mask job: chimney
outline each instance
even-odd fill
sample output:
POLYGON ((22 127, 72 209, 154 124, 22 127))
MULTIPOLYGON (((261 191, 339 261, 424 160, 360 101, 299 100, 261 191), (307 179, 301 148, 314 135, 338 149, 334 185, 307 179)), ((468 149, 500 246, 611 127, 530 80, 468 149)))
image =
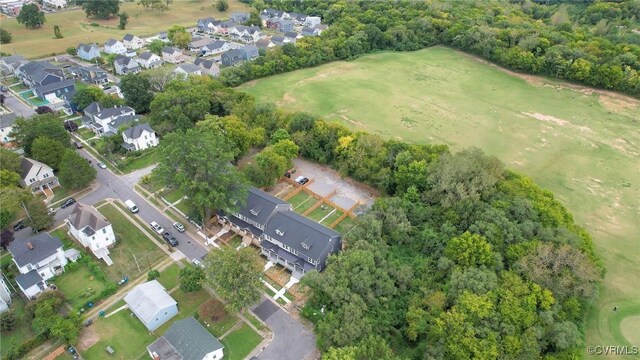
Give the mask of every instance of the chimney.
POLYGON ((31 242, 27 242, 26 245, 29 250, 33 250, 34 248, 33 244, 31 242))
POLYGON ((153 360, 159 360, 161 359, 159 355, 160 354, 158 354, 155 352, 153 352, 152 355, 153 360))

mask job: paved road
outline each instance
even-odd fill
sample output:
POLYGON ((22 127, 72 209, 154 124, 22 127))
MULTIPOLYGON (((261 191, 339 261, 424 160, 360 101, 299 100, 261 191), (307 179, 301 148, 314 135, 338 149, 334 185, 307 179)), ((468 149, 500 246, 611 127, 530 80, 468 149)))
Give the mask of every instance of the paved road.
POLYGON ((260 353, 256 357, 261 360, 301 360, 306 359, 316 352, 316 342, 315 335, 308 329, 303 326, 300 322, 284 311, 276 304, 271 300, 266 298, 263 302, 251 310, 270 327, 273 333, 273 339, 269 345, 260 353))
POLYGON ((10 92, 6 92, 5 95, 6 96, 5 101, 5 105, 18 116, 27 118, 35 114, 34 109, 26 105, 21 101, 15 98, 15 96, 10 92))

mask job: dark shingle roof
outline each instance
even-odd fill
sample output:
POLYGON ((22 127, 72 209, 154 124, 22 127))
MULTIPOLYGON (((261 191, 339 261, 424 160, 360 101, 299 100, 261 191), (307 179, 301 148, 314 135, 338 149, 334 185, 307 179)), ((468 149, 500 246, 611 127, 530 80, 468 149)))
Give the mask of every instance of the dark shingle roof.
POLYGON ((35 264, 56 253, 57 249, 62 247, 62 243, 59 238, 53 237, 44 231, 30 238, 20 239, 16 239, 8 245, 8 250, 12 255, 16 263, 21 267, 27 264, 35 264), (28 241, 32 244, 33 250, 29 249, 27 245, 28 241))
POLYGON ((102 109, 101 111, 96 114, 97 117, 101 119, 105 119, 110 117, 119 116, 123 116, 127 113, 134 112, 134 111, 135 110, 130 107, 126 106, 114 106, 114 107, 102 109))
POLYGON ((203 359, 205 355, 223 348, 223 345, 193 317, 187 317, 187 318, 174 322, 168 330, 164 333, 164 338, 182 355, 183 359, 203 359))
POLYGON ((6 114, 0 115, 0 128, 4 128, 13 125, 13 122, 14 124, 17 117, 18 116, 14 113, 10 113, 6 114))
POLYGON ((118 41, 114 39, 110 39, 105 42, 105 45, 110 46, 111 46, 115 45, 118 41))
POLYGON ((78 47, 78 50, 82 49, 83 51, 88 53, 91 52, 92 48, 95 48, 97 51, 98 49, 98 48, 97 44, 93 43, 94 44, 86 44, 80 43, 78 47))
POLYGON ((288 246, 299 253, 302 258, 309 257, 313 259, 318 260, 328 253, 332 243, 340 237, 339 233, 301 215, 292 211, 276 212, 268 222, 264 230, 264 234, 288 246))
POLYGON ((254 221, 259 224, 265 224, 275 209, 279 205, 290 205, 287 202, 256 188, 252 187, 249 189, 246 204, 238 213, 254 221))
POLYGON ((43 281, 43 279, 36 269, 34 269, 25 274, 21 274, 16 277, 15 279, 18 284, 25 290, 42 281, 43 281))
POLYGON ((69 216, 69 221, 75 229, 80 230, 84 229, 88 227, 90 231, 84 230, 86 235, 90 236, 98 230, 110 225, 109 221, 92 206, 84 204, 77 203, 73 211, 69 216))
POLYGON ((123 131, 123 133, 127 138, 134 139, 139 138, 145 130, 151 133, 154 133, 154 131, 148 123, 142 123, 144 124, 139 124, 132 127, 123 131))
POLYGON ((126 34, 123 38, 123 40, 128 41, 132 41, 134 39, 134 35, 130 34, 126 34))
POLYGON ((92 102, 92 103, 88 105, 83 109, 82 109, 85 114, 96 114, 101 111, 101 107, 99 103, 97 102, 92 102))
POLYGON ((71 86, 75 87, 75 80, 73 79, 67 79, 69 80, 65 80, 48 84, 40 87, 37 87, 34 89, 41 93, 46 93, 56 91, 56 90, 71 86))
POLYGON ((154 53, 150 52, 142 52, 138 57, 142 59, 147 60, 151 59, 152 56, 155 55, 154 53))
POLYGON ((119 55, 114 62, 114 64, 116 64, 129 68, 136 67, 140 65, 133 59, 127 56, 121 55, 119 55))
POLYGON ((179 52, 179 50, 174 47, 170 47, 168 46, 169 47, 164 47, 162 50, 163 53, 172 54, 176 53, 174 52, 179 52))
POLYGON ((294 31, 292 31, 284 33, 284 36, 290 38, 296 38, 298 35, 298 33, 294 31))
POLYGON ((210 70, 211 69, 217 67, 216 63, 212 60, 206 59, 199 57, 194 60, 194 64, 202 68, 210 70))
POLYGON ((180 69, 186 73, 189 74, 195 73, 201 70, 200 67, 197 66, 193 64, 188 63, 184 63, 180 65, 175 69, 180 69))

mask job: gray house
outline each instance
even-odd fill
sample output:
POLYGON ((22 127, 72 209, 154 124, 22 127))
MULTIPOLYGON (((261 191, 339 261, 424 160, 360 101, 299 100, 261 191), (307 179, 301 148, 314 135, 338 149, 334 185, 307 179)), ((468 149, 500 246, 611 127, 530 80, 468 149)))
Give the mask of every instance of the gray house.
POLYGON ((72 96, 74 95, 76 90, 75 85, 75 80, 73 79, 66 80, 50 83, 46 85, 42 86, 34 87, 33 90, 34 95, 38 96, 41 100, 50 100, 53 95, 60 99, 65 100, 71 100, 72 96))
POLYGON ((198 19, 197 22, 197 27, 198 31, 205 32, 214 32, 215 30, 215 26, 220 22, 211 17, 207 17, 209 18, 198 19))
POLYGON ((245 58, 245 52, 240 50, 241 49, 232 49, 222 54, 221 59, 222 64, 226 67, 229 67, 237 65, 243 62, 245 58))
POLYGON ((3 75, 13 75, 16 71, 26 60, 22 56, 18 55, 11 56, 0 57, 0 72, 3 75))
POLYGON ((253 45, 245 45, 241 50, 245 53, 244 56, 244 60, 249 61, 250 61, 258 57, 259 57, 259 50, 257 46, 253 45))
POLYGON ((194 60, 194 65, 196 65, 201 68, 201 72, 203 75, 218 76, 219 74, 219 67, 217 63, 215 61, 199 57, 194 60))
POLYGON ((149 331, 153 331, 162 325, 178 313, 177 302, 172 298, 161 284, 156 280, 152 280, 138 285, 124 297, 124 301, 133 313, 145 326, 149 331))
POLYGON ((192 316, 173 323, 161 337, 147 347, 148 352, 152 359, 173 360, 221 360, 223 357, 223 345, 192 316))
POLYGON ((247 12, 232 12, 229 19, 239 24, 244 23, 249 20, 250 16, 251 15, 247 12))
POLYGON ((64 80, 64 75, 63 70, 59 67, 54 65, 47 61, 30 61, 20 66, 17 70, 17 76, 20 77, 24 84, 31 87, 37 87, 46 85, 64 80))
POLYGON ((87 61, 91 61, 96 58, 100 57, 100 51, 98 45, 94 43, 92 44, 86 44, 80 43, 76 50, 77 50, 77 56, 82 59, 87 61))
POLYGON ((98 85, 103 85, 108 83, 108 76, 106 71, 98 67, 94 66, 88 67, 76 67, 71 69, 72 73, 79 78, 84 82, 91 84, 98 85))
POLYGON ((135 74, 139 73, 141 69, 137 61, 127 56, 119 55, 114 62, 115 72, 120 75, 124 75, 132 73, 135 74))

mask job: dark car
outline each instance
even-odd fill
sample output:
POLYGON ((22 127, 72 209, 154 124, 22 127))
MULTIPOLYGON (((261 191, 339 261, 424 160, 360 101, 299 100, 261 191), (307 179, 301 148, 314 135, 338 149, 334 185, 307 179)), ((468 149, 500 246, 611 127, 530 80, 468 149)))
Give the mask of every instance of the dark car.
POLYGON ((16 232, 25 228, 26 226, 23 220, 18 221, 13 227, 14 232, 16 232))
POLYGON ((62 207, 63 209, 72 205, 77 202, 76 201, 74 198, 69 198, 61 205, 61 209, 62 207))
POLYGON ((177 240, 171 233, 167 232, 165 232, 162 236, 167 243, 174 247, 178 245, 178 241, 177 240))
POLYGON ((83 144, 81 142, 77 141, 75 141, 74 144, 77 149, 81 149, 83 148, 83 144))
POLYGON ((309 182, 309 179, 305 177, 305 178, 302 179, 298 182, 302 185, 303 185, 309 182))

